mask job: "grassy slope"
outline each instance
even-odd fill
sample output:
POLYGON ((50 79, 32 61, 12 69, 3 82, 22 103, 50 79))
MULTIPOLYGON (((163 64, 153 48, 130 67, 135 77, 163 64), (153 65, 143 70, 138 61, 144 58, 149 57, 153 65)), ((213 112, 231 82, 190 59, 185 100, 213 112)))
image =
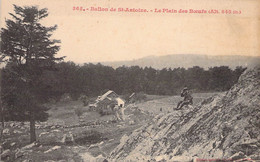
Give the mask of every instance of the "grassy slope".
MULTIPOLYGON (((101 116, 96 112, 91 112, 87 111, 87 107, 84 107, 80 101, 70 101, 68 102, 62 102, 54 104, 48 104, 51 108, 49 111, 50 116, 47 122, 43 123, 38 123, 39 128, 37 130, 37 134, 41 147, 34 147, 31 152, 29 152, 18 160, 29 159, 33 159, 33 161, 52 160, 69 160, 73 159, 77 162, 80 158, 79 153, 89 152, 95 156, 101 155, 105 156, 109 154, 120 142, 121 137, 125 134, 129 134, 150 120, 148 116, 142 113, 138 110, 133 110, 128 107, 124 113, 131 118, 124 123, 120 123, 116 122, 106 123, 106 121, 111 121, 114 119, 114 115, 101 116), (75 137, 76 143, 68 145, 66 144, 61 144, 60 142, 64 134, 68 134, 70 131, 75 137), (85 111, 80 120, 73 110, 78 108, 81 108, 85 111), (61 148, 49 153, 45 153, 43 152, 57 145, 61 146, 61 148), (130 119, 136 122, 130 125, 128 122, 130 119), (96 122, 101 122, 101 124, 93 125, 96 122), (40 136, 41 133, 45 134, 40 136), (99 145, 94 145, 99 143, 99 145)), ((159 96, 149 95, 146 102, 135 104, 139 109, 157 114, 160 113, 159 109, 163 107, 163 112, 172 111, 172 110, 182 98, 178 96, 159 96)), ((10 134, 5 136, 6 141, 3 149, 11 149, 11 152, 17 148, 21 148, 29 143, 29 126, 27 122, 23 128, 17 127, 10 128, 10 134), (16 146, 9 146, 15 141, 16 146), (14 133, 15 129, 21 132, 14 133)), ((203 94, 193 94, 195 104, 212 94, 205 93, 203 94)))
MULTIPOLYGON (((160 112, 160 108, 162 108, 162 111, 165 113, 170 112, 175 108, 177 107, 177 103, 182 100, 183 100, 183 98, 179 96, 159 96, 151 96, 155 99, 149 99, 151 98, 149 95, 148 97, 149 101, 137 104, 136 106, 138 106, 141 110, 151 112, 155 114, 161 113, 160 112)), ((192 93, 193 99, 193 104, 195 105, 205 99, 217 93, 194 93, 193 95, 192 93)))

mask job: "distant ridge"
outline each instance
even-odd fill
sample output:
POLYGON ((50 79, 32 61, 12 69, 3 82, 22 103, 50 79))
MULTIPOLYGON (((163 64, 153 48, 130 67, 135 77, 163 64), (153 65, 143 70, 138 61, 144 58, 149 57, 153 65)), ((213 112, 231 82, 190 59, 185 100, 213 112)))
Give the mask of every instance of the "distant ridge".
POLYGON ((203 55, 187 54, 174 54, 176 55, 154 56, 149 56, 142 58, 134 60, 128 61, 103 62, 101 62, 101 64, 114 67, 115 68, 125 65, 126 66, 152 67, 156 69, 171 68, 175 68, 180 67, 189 68, 195 66, 199 66, 205 68, 203 69, 208 69, 209 67, 220 66, 228 66, 233 69, 239 66, 247 67, 251 67, 257 64, 260 64, 260 56, 245 56, 237 55, 215 56, 203 55))

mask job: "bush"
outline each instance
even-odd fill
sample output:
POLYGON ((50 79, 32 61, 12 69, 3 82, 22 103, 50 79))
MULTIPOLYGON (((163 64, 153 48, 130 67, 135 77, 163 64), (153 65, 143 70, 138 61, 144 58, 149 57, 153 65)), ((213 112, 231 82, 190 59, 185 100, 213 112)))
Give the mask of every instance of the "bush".
POLYGON ((79 108, 74 109, 74 113, 79 117, 84 113, 84 109, 81 107, 77 107, 79 108))
POLYGON ((143 92, 140 92, 136 94, 134 98, 135 98, 135 102, 139 102, 146 101, 147 97, 143 92))
POLYGON ((89 104, 89 100, 87 96, 85 95, 81 95, 79 98, 79 100, 83 102, 84 106, 87 106, 89 104))
POLYGON ((99 109, 98 113, 101 115, 101 116, 114 114, 114 111, 110 109, 99 109))

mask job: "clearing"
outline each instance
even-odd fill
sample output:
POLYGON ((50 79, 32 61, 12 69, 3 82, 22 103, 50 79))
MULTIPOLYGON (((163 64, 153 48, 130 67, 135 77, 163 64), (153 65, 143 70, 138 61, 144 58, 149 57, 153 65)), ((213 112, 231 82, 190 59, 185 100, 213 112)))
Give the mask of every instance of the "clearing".
MULTIPOLYGON (((147 100, 142 102, 129 105, 126 107, 125 114, 127 118, 124 122, 120 121, 117 121, 114 115, 107 115, 101 116, 98 112, 88 111, 88 107, 84 107, 82 101, 73 101, 61 102, 53 104, 47 104, 50 108, 49 113, 50 116, 47 122, 38 122, 36 125, 36 129, 38 140, 38 142, 31 145, 29 145, 29 123, 13 122, 7 122, 6 125, 3 145, 2 143, 3 150, 7 150, 7 154, 1 159, 7 161, 21 161, 25 160, 40 161, 46 161, 50 160, 59 161, 83 161, 92 158, 97 159, 95 158, 103 159, 109 155, 113 149, 120 144, 120 140, 124 135, 128 135, 138 128, 149 122, 156 114, 171 112, 172 110, 182 98, 178 96, 163 96, 147 95, 147 100), (83 114, 78 117, 75 112, 75 110, 80 108, 83 114), (161 107, 163 111, 159 111, 161 107)), ((216 93, 197 93, 193 95, 195 104, 208 97, 216 93)))

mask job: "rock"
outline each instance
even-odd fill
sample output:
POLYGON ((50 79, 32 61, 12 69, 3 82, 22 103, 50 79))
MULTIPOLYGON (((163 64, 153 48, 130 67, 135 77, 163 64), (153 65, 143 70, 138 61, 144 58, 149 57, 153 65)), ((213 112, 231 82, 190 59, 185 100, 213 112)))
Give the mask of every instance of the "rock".
MULTIPOLYGON (((193 161, 194 158, 186 156, 175 156, 170 159, 173 161, 193 161)), ((168 160, 167 159, 167 161, 168 161, 168 160)))
POLYGON ((66 138, 66 134, 64 134, 61 140, 61 143, 65 144, 66 138))
POLYGON ((43 132, 39 134, 39 138, 40 137, 44 135, 49 134, 49 132, 43 132))
POLYGON ((84 152, 86 153, 81 153, 80 156, 82 157, 83 161, 92 161, 90 162, 94 161, 92 162, 96 161, 100 162, 98 161, 102 162, 106 160, 102 155, 98 155, 97 157, 92 156, 89 152, 84 152))
POLYGON ((10 132, 11 131, 7 128, 6 127, 3 131, 3 134, 9 134, 10 132))
POLYGON ((129 123, 130 125, 134 125, 136 123, 132 120, 130 120, 129 123))
POLYGON ((243 159, 247 157, 243 152, 239 152, 234 154, 229 158, 233 160, 238 160, 243 159))
MULTIPOLYGON (((68 162, 65 160, 60 160, 57 162, 68 162)), ((74 162, 74 160, 72 159, 68 159, 69 162, 74 162)))
POLYGON ((31 159, 27 159, 25 160, 21 161, 23 162, 31 162, 33 160, 31 159))
POLYGON ((37 129, 41 129, 39 128, 43 127, 39 124, 35 124, 35 128, 37 129))
POLYGON ((16 145, 16 143, 14 142, 9 145, 12 146, 16 145))
POLYGON ((20 134, 24 132, 18 130, 14 130, 15 135, 16 134, 20 134))
POLYGON ((44 153, 48 153, 51 152, 55 150, 57 150, 61 148, 61 146, 55 146, 50 149, 44 152, 44 153))
POLYGON ((32 143, 21 148, 23 149, 20 150, 26 150, 30 149, 38 144, 35 142, 32 143))
POLYGON ((64 134, 62 139, 61 142, 62 143, 64 144, 69 143, 75 143, 74 137, 72 133, 72 132, 67 133, 69 134, 64 134))
POLYGON ((60 161, 63 162, 67 162, 67 161, 71 162, 75 162, 75 160, 71 158, 70 158, 66 161, 60 161))
POLYGON ((7 159, 11 156, 11 152, 10 149, 6 149, 8 150, 4 150, 1 155, 1 159, 7 159))
POLYGON ((56 130, 52 130, 52 132, 61 132, 61 130, 55 129, 56 130))
POLYGON ((163 156, 157 156, 153 158, 157 161, 165 161, 165 157, 163 156))
POLYGON ((240 76, 238 83, 233 86, 229 91, 212 96, 198 104, 179 112, 174 111, 166 114, 160 114, 154 117, 152 122, 146 124, 132 132, 129 136, 123 136, 119 144, 110 154, 109 158, 115 161, 145 161, 152 161, 156 160, 167 161, 174 161, 175 159, 190 158, 195 157, 207 159, 227 159, 227 157, 238 158, 248 158, 244 155, 250 155, 250 157, 259 157, 260 153, 259 145, 260 129, 258 129, 260 116, 259 110, 260 108, 260 67, 247 70, 240 76), (165 155, 164 157, 159 155, 165 155))
POLYGON ((19 149, 18 148, 15 152, 15 157, 16 159, 21 157, 25 155, 24 154, 25 152, 23 150, 19 149))

